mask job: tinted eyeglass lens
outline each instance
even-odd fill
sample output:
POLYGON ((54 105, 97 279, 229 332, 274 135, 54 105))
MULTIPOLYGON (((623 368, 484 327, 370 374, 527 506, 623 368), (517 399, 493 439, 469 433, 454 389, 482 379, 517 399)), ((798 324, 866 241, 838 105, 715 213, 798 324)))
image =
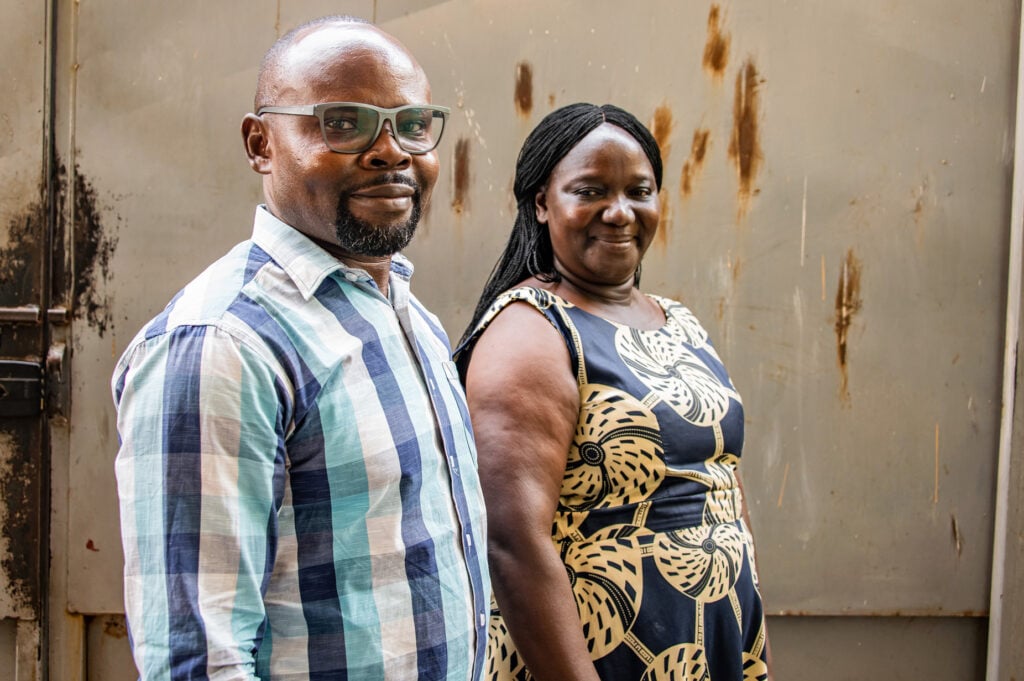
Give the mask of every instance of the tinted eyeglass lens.
MULTIPOLYGON (((374 134, 378 129, 379 113, 375 110, 358 106, 336 106, 323 111, 323 126, 326 142, 331 149, 342 152, 360 152, 370 147, 374 142, 374 134)), ((423 153, 432 150, 439 141, 444 125, 444 117, 442 113, 433 109, 413 107, 395 112, 392 127, 400 146, 408 152, 423 153)))
POLYGON ((340 151, 356 151, 367 147, 373 143, 371 138, 376 129, 379 115, 376 111, 356 106, 341 106, 326 109, 323 113, 323 128, 328 147, 340 151))
POLYGON ((395 114, 395 122, 396 134, 402 147, 409 152, 428 151, 434 148, 440 138, 444 125, 444 116, 439 112, 431 109, 419 108, 402 109, 395 114))

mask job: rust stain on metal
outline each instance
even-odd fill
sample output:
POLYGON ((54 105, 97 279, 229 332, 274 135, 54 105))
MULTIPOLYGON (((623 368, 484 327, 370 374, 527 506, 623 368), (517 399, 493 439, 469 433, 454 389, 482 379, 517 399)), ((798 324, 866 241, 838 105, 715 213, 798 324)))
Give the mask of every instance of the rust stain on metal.
POLYGON ((734 259, 730 255, 728 262, 728 266, 731 272, 731 276, 733 283, 737 283, 743 268, 743 261, 739 256, 734 259))
POLYGON ((744 216, 749 208, 750 197, 757 193, 754 182, 763 159, 759 136, 760 85, 764 82, 760 77, 753 62, 748 59, 739 70, 736 79, 733 116, 733 126, 728 153, 736 167, 739 183, 738 197, 740 217, 744 216))
POLYGON ((694 133, 692 138, 690 155, 684 163, 682 168, 680 184, 680 194, 684 199, 692 194, 693 186, 693 180, 702 168, 709 144, 710 130, 706 128, 698 128, 694 133))
POLYGON ((837 348, 838 362, 841 374, 840 396, 845 401, 849 402, 848 381, 848 333, 854 316, 860 309, 862 305, 860 293, 861 264, 850 248, 840 268, 840 274, 835 303, 835 330, 837 338, 837 348))
POLYGON ((514 97, 514 101, 516 110, 519 115, 525 117, 529 116, 532 110, 533 104, 533 73, 532 66, 527 61, 521 61, 516 66, 516 71, 514 97))
POLYGON ((672 214, 672 206, 668 190, 663 189, 658 193, 659 203, 659 219, 657 231, 655 236, 656 242, 660 247, 667 246, 670 237, 672 214))
POLYGON ((713 4, 710 9, 707 24, 707 38, 704 50, 702 63, 704 68, 717 79, 722 79, 728 63, 730 42, 730 37, 722 29, 722 14, 718 5, 713 4))
POLYGON ((783 476, 777 501, 777 509, 782 507, 785 490, 789 472, 790 464, 787 462, 784 468, 783 476))
MULTIPOLYGON (((663 165, 667 165, 671 149, 671 136, 674 128, 673 113, 667 104, 662 104, 655 109, 650 128, 660 149, 663 165)), ((671 216, 672 208, 669 193, 662 190, 659 194, 660 206, 660 213, 659 224, 656 238, 659 245, 663 246, 667 245, 670 236, 671 216)))
POLYGON ((671 150, 671 137, 674 126, 673 114, 668 105, 663 103, 655 109, 652 119, 651 127, 651 131, 657 142, 661 152, 663 165, 667 166, 669 157, 671 150))
POLYGON ((103 628, 104 634, 116 639, 122 639, 126 638, 128 634, 126 625, 123 617, 111 615, 104 617, 103 628))
POLYGON ((470 185, 470 148, 468 138, 462 137, 456 141, 453 169, 453 197, 451 205, 453 211, 459 216, 468 209, 468 193, 470 185))

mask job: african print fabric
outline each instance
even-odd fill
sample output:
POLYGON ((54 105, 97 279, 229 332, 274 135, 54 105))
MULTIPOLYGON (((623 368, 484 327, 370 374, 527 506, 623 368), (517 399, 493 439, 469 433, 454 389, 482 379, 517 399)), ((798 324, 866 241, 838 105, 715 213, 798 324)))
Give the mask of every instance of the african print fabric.
MULTIPOLYGON (((475 337, 510 303, 524 301, 543 313, 565 338, 579 385, 581 407, 551 534, 565 564, 591 656, 603 679, 657 681, 749 681, 766 679, 764 617, 754 562, 752 537, 741 517, 742 500, 735 473, 743 445, 743 405, 704 329, 688 309, 673 300, 650 296, 665 311, 666 323, 658 330, 638 330, 597 317, 546 291, 524 287, 506 292, 496 301, 475 332, 475 337)), ((531 679, 495 606, 490 619, 486 676, 494 681, 531 679)))

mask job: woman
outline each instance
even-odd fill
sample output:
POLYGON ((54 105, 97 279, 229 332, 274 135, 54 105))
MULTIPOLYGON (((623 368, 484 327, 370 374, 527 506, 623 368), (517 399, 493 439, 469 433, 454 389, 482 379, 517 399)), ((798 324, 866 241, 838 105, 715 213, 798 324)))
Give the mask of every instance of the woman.
POLYGON ((485 288, 457 355, 476 435, 489 525, 489 553, 497 609, 491 615, 488 667, 491 679, 611 680, 638 679, 709 679, 713 681, 768 678, 766 631, 737 467, 743 439, 743 406, 703 328, 686 308, 673 301, 639 292, 640 263, 658 228, 662 163, 652 134, 629 113, 610 105, 573 104, 550 113, 528 137, 518 159, 514 189, 519 211, 509 242, 485 288))

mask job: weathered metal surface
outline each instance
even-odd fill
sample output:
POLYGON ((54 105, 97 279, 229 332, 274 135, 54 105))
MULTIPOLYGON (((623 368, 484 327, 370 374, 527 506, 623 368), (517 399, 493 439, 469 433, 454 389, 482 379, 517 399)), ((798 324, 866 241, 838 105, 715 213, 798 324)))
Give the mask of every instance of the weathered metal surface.
POLYGON ((972 618, 948 618, 934 617, 912 618, 814 617, 771 617, 768 624, 773 648, 779 652, 775 656, 775 678, 796 681, 863 681, 870 679, 889 681, 918 681, 937 679, 952 681, 982 681, 984 674, 985 619, 972 618))
MULTIPOLYGON (((0 104, 0 308, 16 308, 40 304, 42 254, 48 220, 45 196, 44 126, 45 5, 32 2, 5 2, 4 19, 19 28, 0 43, 0 62, 5 93, 0 104)), ((40 526, 44 524, 42 499, 41 430, 39 418, 0 417, 0 617, 35 618, 40 594, 40 526)), ((10 320, 0 322, 0 359, 38 362, 42 344, 41 325, 10 320)), ((17 385, 10 384, 8 388, 18 393, 17 385)), ((11 404, 15 411, 23 411, 18 404, 11 404)))
MULTIPOLYGON (((558 2, 238 2, 219 3, 63 3, 73 30, 73 65, 58 77, 69 107, 64 158, 76 246, 71 430, 66 548, 70 610, 87 613, 121 612, 120 553, 112 466, 117 444, 107 383, 114 361, 134 332, 215 255, 247 236, 260 185, 243 157, 237 123, 250 108, 257 62, 276 35, 309 16, 343 11, 375 19, 410 46, 431 77, 435 102, 454 107, 442 147, 443 174, 425 221, 409 252, 417 266, 415 289, 457 338, 513 221, 512 170, 521 141, 547 111, 572 101, 617 102, 650 123, 666 155, 663 229, 644 263, 644 289, 683 299, 707 326, 744 399, 748 417, 744 469, 768 610, 821 615, 982 615, 987 611, 1004 297, 1018 4, 1012 0, 731 2, 558 2)), ((983 627, 976 619, 793 618, 780 620, 776 654, 793 679, 827 678, 798 669, 825 669, 834 650, 834 678, 864 678, 855 645, 910 651, 877 658, 898 671, 928 653, 962 650, 963 660, 928 665, 939 679, 973 678, 983 627)))
POLYGON ((773 612, 942 614, 986 612, 1000 379, 1002 310, 1014 80, 1017 3, 790 3, 644 3, 642 11, 605 3, 560 3, 555 6, 448 3, 388 24, 421 58, 432 78, 435 100, 456 107, 443 158, 448 180, 436 193, 425 233, 412 247, 420 293, 458 336, 512 221, 510 186, 516 150, 527 131, 551 108, 574 101, 617 102, 650 122, 666 158, 663 231, 644 262, 644 288, 683 299, 707 326, 746 401, 748 434, 744 466, 768 608, 773 612), (470 187, 460 191, 454 170, 468 158, 470 187))

